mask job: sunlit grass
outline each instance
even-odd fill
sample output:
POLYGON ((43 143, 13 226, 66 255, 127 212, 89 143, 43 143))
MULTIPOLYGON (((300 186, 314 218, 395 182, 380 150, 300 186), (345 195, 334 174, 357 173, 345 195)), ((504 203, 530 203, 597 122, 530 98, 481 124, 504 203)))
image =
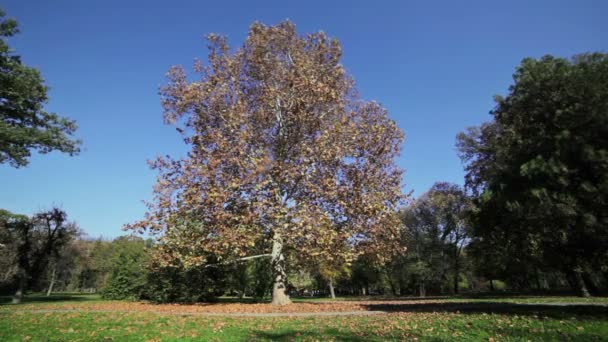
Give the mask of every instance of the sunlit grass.
POLYGON ((61 340, 80 341, 189 341, 208 341, 295 340, 376 341, 417 339, 422 340, 471 340, 520 341, 556 340, 601 341, 608 337, 608 318, 591 316, 569 317, 547 317, 543 315, 438 313, 398 313, 366 317, 252 318, 232 318, 172 315, 162 315, 151 313, 139 313, 135 314, 78 312, 70 313, 38 313, 19 311, 4 311, 0 316, 0 341, 57 341, 61 340))
MULTIPOLYGON (((24 304, 16 305, 7 304, 0 306, 0 341, 110 341, 202 341, 300 340, 369 341, 402 340, 490 340, 501 341, 574 340, 595 341, 606 340, 608 333, 608 309, 604 307, 564 308, 552 306, 519 306, 512 303, 608 303, 605 297, 587 299, 563 296, 547 297, 531 296, 467 298, 391 298, 393 303, 398 299, 404 306, 396 306, 393 313, 368 316, 280 317, 211 317, 202 315, 162 314, 154 312, 87 312, 87 305, 115 303, 128 307, 128 303, 117 301, 103 301, 98 295, 68 294, 64 293, 47 297, 43 295, 32 295, 25 297, 24 304), (52 312, 52 310, 67 304, 83 312, 52 312)), ((295 302, 311 302, 328 301, 330 298, 294 298, 295 302)), ((235 298, 221 298, 220 302, 227 304, 240 302, 235 298)), ((336 302, 352 301, 356 298, 341 297, 336 302)), ((371 301, 379 297, 366 297, 361 299, 371 301)), ((11 297, 2 297, 4 303, 11 297)))

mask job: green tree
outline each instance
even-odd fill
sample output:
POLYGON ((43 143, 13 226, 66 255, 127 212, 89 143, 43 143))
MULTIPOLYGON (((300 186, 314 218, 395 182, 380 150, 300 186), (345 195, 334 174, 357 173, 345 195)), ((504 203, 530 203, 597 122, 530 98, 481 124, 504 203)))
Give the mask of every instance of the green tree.
POLYGON ((47 153, 55 150, 74 155, 79 153, 80 141, 72 138, 77 128, 75 121, 44 111, 43 106, 48 100, 47 94, 48 88, 45 84, 38 70, 27 66, 22 63, 20 56, 14 54, 8 44, 7 39, 18 33, 17 22, 12 19, 4 19, 5 13, 0 8, 0 163, 8 163, 15 167, 21 167, 27 165, 32 150, 36 150, 41 153, 47 153))
POLYGON ((16 215, 4 210, 0 210, 0 236, 8 237, 11 245, 3 248, 12 248, 14 252, 10 254, 14 257, 12 262, 16 267, 14 276, 17 289, 13 298, 13 303, 20 303, 25 291, 31 286, 37 284, 47 267, 53 256, 58 254, 78 232, 77 226, 73 223, 67 221, 67 214, 62 210, 56 208, 41 212, 29 217, 22 215, 16 215))
POLYGON ((147 256, 145 242, 141 237, 122 236, 112 241, 111 246, 112 255, 110 261, 110 268, 109 277, 106 285, 102 292, 103 298, 116 299, 136 299, 140 298, 144 290, 146 283, 146 274, 144 266, 147 256))
POLYGON ((605 254, 608 238, 608 55, 599 53, 577 55, 571 59, 546 56, 540 59, 525 58, 514 74, 514 82, 505 98, 496 97, 496 106, 491 112, 493 120, 458 135, 457 144, 461 157, 466 164, 466 184, 476 195, 477 210, 475 214, 477 239, 488 246, 499 244, 512 251, 522 266, 533 261, 542 266, 561 270, 570 275, 582 296, 589 296, 584 278, 587 270, 606 264, 605 254))
POLYGON ((469 241, 470 226, 467 218, 470 207, 470 201, 461 187, 454 184, 443 182, 438 182, 428 191, 402 211, 402 219, 407 228, 406 233, 402 238, 408 249, 408 254, 401 257, 406 259, 395 264, 400 265, 405 264, 407 272, 414 280, 420 296, 424 296, 429 289, 439 292, 444 292, 444 287, 451 275, 452 293, 459 293, 459 282, 463 266, 463 251, 469 241))

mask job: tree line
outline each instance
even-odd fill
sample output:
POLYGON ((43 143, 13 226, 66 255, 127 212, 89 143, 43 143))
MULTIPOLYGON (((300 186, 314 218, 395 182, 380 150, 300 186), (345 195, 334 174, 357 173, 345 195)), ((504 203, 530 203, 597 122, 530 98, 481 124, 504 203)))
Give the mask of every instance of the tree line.
MULTIPOLYGON (((15 301, 28 289, 94 289, 109 298, 145 298, 158 301, 199 301, 226 294, 263 298, 270 295, 273 304, 289 304, 289 294, 360 295, 384 294, 420 296, 503 289, 522 291, 573 290, 584 296, 605 291, 608 279, 608 204, 608 55, 600 53, 581 54, 569 59, 549 56, 524 59, 514 73, 514 82, 505 97, 497 97, 490 121, 458 135, 455 144, 466 171, 464 186, 439 182, 416 200, 403 191, 402 170, 395 164, 405 135, 378 102, 362 100, 352 78, 341 64, 342 50, 338 41, 322 32, 299 35, 293 23, 285 21, 273 27, 254 22, 242 47, 232 50, 224 36, 208 35, 209 63, 195 62, 194 77, 181 67, 172 67, 161 93, 164 121, 176 128, 190 152, 183 158, 160 157, 150 163, 160 174, 145 218, 126 226, 133 234, 148 233, 149 240, 131 236, 109 241, 87 241, 63 211, 55 209, 28 217, 3 211, 0 219, 5 287, 15 289, 15 301)), ((0 161, 16 167, 25 166, 31 150, 78 153, 80 141, 74 138, 75 122, 43 111, 47 91, 37 71, 23 65, 4 40, 17 32, 14 20, 2 21, 1 63, 3 72, 1 100, 0 161)))

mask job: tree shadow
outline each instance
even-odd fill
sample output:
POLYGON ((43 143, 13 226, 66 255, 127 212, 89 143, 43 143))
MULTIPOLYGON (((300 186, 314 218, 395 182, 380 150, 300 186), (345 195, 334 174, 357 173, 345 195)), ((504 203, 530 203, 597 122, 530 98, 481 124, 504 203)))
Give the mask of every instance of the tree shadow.
MULTIPOLYGON (((95 300, 99 299, 98 295, 69 294, 54 294, 48 297, 44 295, 38 295, 35 294, 31 295, 27 295, 23 297, 21 304, 36 303, 46 303, 69 302, 83 302, 95 300)), ((18 304, 12 304, 12 296, 0 296, 0 305, 20 305, 18 304)))
POLYGON ((370 341, 370 338, 365 336, 359 336, 351 332, 343 332, 333 329, 327 329, 323 331, 289 331, 283 332, 261 331, 252 331, 253 335, 251 339, 252 341, 260 340, 283 341, 310 340, 319 341, 323 341, 331 339, 333 341, 342 341, 363 342, 370 341))
POLYGON ((510 340, 535 341, 606 341, 606 336, 601 332, 592 332, 579 330, 567 332, 562 332, 554 330, 544 330, 531 332, 529 328, 524 328, 518 327, 516 328, 511 328, 501 333, 510 340))
POLYGON ((200 306, 210 306, 224 304, 266 304, 270 303, 270 300, 253 298, 249 297, 245 298, 231 297, 215 297, 211 298, 206 298, 199 301, 150 301, 147 303, 154 305, 162 305, 169 304, 189 306, 191 305, 200 306))
POLYGON ((369 301, 423 301, 446 300, 479 299, 487 300, 516 299, 547 298, 578 297, 576 293, 568 292, 528 292, 524 293, 520 292, 513 292, 502 291, 498 292, 483 292, 454 294, 432 295, 423 297, 408 295, 399 295, 401 296, 387 295, 357 296, 340 296, 338 300, 333 300, 329 297, 325 296, 296 296, 291 298, 300 301, 342 301, 346 302, 369 301))
POLYGON ((580 304, 523 304, 500 302, 444 302, 442 303, 430 302, 428 303, 390 303, 364 304, 367 310, 373 311, 398 312, 433 312, 452 313, 475 314, 481 313, 494 314, 519 315, 538 315, 556 318, 572 317, 573 315, 578 316, 608 317, 608 306, 604 305, 580 304))

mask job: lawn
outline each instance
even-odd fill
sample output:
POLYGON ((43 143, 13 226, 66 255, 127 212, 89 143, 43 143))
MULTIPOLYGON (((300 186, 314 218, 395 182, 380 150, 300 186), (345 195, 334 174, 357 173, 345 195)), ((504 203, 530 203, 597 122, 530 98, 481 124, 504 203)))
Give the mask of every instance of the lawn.
MULTIPOLYGON (((20 305, 0 304, 0 341, 189 341, 265 341, 269 340, 292 341, 374 341, 397 340, 441 341, 446 340, 517 341, 559 340, 594 341, 608 340, 608 306, 589 306, 575 297, 528 297, 475 299, 455 298, 444 298, 424 300, 369 300, 362 301, 344 300, 331 303, 317 300, 303 301, 280 309, 266 304, 240 304, 230 300, 214 304, 184 305, 156 305, 144 303, 112 301, 107 303, 94 296, 56 295, 47 300, 38 296, 29 297, 26 303, 20 305), (285 316, 305 312, 323 312, 360 313, 355 316, 285 316), (582 305, 545 305, 541 303, 582 303, 582 305), (238 317, 233 315, 241 314, 266 315, 265 317, 238 317), (283 315, 278 317, 266 317, 269 315, 283 315), (384 311, 373 315, 369 312, 384 311)), ((595 298, 596 303, 607 303, 606 298, 595 298)))

